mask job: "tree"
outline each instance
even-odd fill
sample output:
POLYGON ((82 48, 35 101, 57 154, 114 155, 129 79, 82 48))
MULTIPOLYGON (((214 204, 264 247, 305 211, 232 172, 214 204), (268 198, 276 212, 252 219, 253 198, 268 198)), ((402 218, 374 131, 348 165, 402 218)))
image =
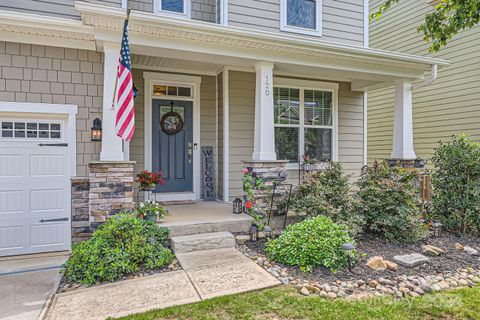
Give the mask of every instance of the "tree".
MULTIPOLYGON (((435 52, 439 51, 441 47, 445 46, 449 40, 461 31, 467 29, 474 27, 480 23, 480 0, 440 0, 436 6, 434 11, 425 16, 425 22, 416 29, 423 34, 424 40, 431 43, 428 51, 435 52)), ((374 13, 371 14, 370 19, 379 19, 392 5, 400 2, 402 0, 385 0, 374 13)))

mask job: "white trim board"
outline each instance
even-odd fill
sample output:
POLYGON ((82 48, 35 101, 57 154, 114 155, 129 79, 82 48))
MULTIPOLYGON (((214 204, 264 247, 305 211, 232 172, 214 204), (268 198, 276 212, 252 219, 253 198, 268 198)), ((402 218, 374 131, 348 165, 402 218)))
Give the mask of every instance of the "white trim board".
POLYGON ((229 94, 230 96, 229 87, 229 68, 224 66, 223 73, 223 112, 223 144, 224 142, 223 151, 223 201, 228 204, 230 195, 229 191, 230 185, 230 162, 229 133, 230 128, 229 123, 229 94))
MULTIPOLYGON (((148 72, 143 72, 143 77, 145 81, 144 109, 144 161, 146 170, 152 170, 152 128, 151 124, 152 118, 152 99, 161 99, 161 97, 153 95, 153 85, 160 84, 181 85, 187 85, 193 87, 193 98, 187 97, 175 97, 175 100, 192 101, 193 103, 193 144, 197 146, 193 151, 193 188, 194 200, 199 200, 201 196, 201 175, 200 164, 201 158, 200 149, 201 151, 200 128, 201 124, 200 117, 200 103, 201 99, 200 94, 201 77, 175 74, 148 72)), ((179 199, 170 198, 169 200, 184 200, 181 195, 186 193, 178 193, 179 199)))

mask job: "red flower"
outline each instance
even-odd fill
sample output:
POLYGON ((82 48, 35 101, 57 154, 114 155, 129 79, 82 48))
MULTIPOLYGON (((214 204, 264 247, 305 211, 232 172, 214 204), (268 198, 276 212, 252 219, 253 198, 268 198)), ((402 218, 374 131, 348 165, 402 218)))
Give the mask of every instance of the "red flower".
POLYGON ((249 172, 248 169, 246 169, 246 168, 241 171, 245 174, 247 174, 249 172))
POLYGON ((252 209, 253 205, 252 202, 248 201, 246 204, 246 208, 248 209, 252 209))

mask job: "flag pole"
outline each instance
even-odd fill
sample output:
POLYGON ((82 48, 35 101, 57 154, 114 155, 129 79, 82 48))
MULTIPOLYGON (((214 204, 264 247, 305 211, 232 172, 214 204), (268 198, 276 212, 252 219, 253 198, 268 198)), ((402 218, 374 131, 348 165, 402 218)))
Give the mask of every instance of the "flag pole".
MULTIPOLYGON (((114 94, 112 100, 111 109, 112 111, 115 110, 115 102, 117 95, 118 77, 119 64, 118 66, 117 64, 117 74, 115 77, 116 81, 115 79, 114 94)), ((126 19, 128 22, 131 10, 132 9, 127 9, 127 15, 126 19)))

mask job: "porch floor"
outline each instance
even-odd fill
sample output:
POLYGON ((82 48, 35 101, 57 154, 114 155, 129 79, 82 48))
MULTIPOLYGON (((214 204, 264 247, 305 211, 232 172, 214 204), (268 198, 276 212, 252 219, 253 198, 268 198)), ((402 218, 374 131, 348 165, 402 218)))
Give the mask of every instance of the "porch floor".
POLYGON ((247 232, 253 218, 246 214, 233 214, 231 205, 219 202, 211 201, 201 201, 192 204, 165 206, 170 213, 160 225, 171 229, 171 236, 178 236, 214 232, 226 231, 234 233, 247 232))

